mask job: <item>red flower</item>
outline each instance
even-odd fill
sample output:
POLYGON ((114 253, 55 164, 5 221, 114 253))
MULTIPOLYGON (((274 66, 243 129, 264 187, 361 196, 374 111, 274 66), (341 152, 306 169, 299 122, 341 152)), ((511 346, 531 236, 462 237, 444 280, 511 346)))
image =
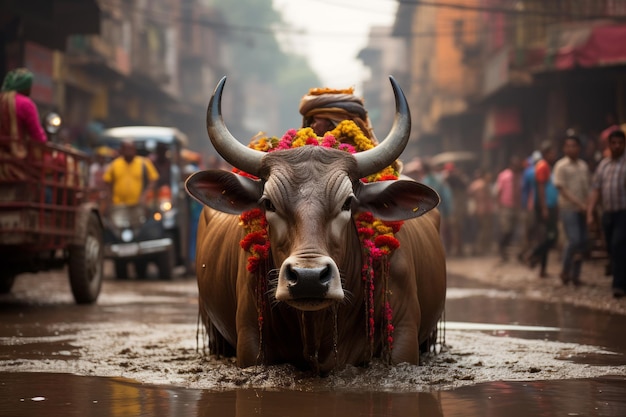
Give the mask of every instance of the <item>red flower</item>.
POLYGON ((244 212, 240 215, 240 218, 243 223, 248 223, 257 218, 260 218, 263 214, 263 213, 260 208, 256 208, 251 210, 244 212))
POLYGON ((240 245, 244 250, 249 251, 250 247, 255 244, 260 245, 265 244, 267 239, 265 230, 261 230, 249 233, 240 241, 240 245))
POLYGON ((383 222, 386 226, 391 227, 394 234, 399 232, 404 222, 402 221, 385 221, 387 222, 383 222))
POLYGON ((359 222, 373 223, 376 220, 371 212, 363 212, 358 215, 357 220, 359 222))
POLYGON ((394 237, 389 235, 382 235, 376 237, 374 242, 377 247, 381 248, 386 246, 387 247, 391 250, 393 250, 397 249, 400 245, 399 241, 394 237))

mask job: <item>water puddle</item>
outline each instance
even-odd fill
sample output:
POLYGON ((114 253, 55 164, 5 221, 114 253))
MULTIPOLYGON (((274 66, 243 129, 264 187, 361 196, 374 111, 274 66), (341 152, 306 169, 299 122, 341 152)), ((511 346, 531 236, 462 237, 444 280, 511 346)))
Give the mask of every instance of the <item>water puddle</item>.
POLYGON ((0 416, 87 416, 97 417, 120 416, 253 416, 295 416, 299 417, 338 416, 412 416, 441 417, 504 416, 509 417, 541 415, 582 416, 623 416, 626 411, 626 377, 606 377, 580 380, 516 382, 499 381, 445 391, 423 392, 387 392, 372 386, 365 390, 326 390, 321 382, 319 389, 297 390, 256 390, 248 389, 217 391, 188 389, 166 386, 148 385, 121 378, 110 378, 44 373, 2 373, 0 377, 0 416))

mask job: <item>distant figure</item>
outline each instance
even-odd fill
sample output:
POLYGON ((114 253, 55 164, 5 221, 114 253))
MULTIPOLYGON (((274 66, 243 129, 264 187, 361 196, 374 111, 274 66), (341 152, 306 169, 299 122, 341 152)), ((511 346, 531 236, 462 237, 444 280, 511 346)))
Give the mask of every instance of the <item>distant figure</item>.
POLYGON ((133 142, 126 141, 122 143, 120 150, 120 156, 111 162, 103 176, 104 181, 112 188, 110 193, 113 205, 127 205, 131 206, 146 203, 148 192, 154 189, 155 184, 159 177, 156 169, 149 159, 136 155, 136 148, 133 142))
POLYGON ((542 279, 547 277, 547 270, 548 254, 550 250, 556 243, 558 236, 558 210, 557 205, 558 191, 554 185, 552 177, 552 167, 556 161, 557 155, 556 149, 552 143, 546 141, 541 148, 542 158, 535 166, 535 179, 534 210, 536 218, 536 232, 538 236, 538 242, 534 247, 531 253, 526 260, 529 266, 533 269, 538 263, 540 267, 539 275, 542 279))
POLYGON ((440 178, 432 169, 430 164, 423 161, 421 164, 421 168, 417 175, 417 180, 422 183, 434 189, 440 195, 440 203, 438 207, 441 217, 441 235, 445 243, 447 243, 448 229, 449 228, 450 216, 452 212, 453 199, 451 191, 447 183, 440 178))
POLYGON ((47 142, 47 137, 41 125, 39 114, 36 104, 30 97, 33 80, 33 74, 27 68, 21 68, 8 72, 2 84, 0 95, 0 135, 9 136, 23 140, 32 140, 38 142, 47 142))
POLYGON ((169 150, 167 144, 163 143, 157 143, 155 154, 153 162, 154 166, 157 170, 159 177, 156 184, 157 189, 163 186, 171 186, 171 167, 172 165, 171 158, 168 154, 169 150))
POLYGON ((612 288, 614 298, 622 298, 626 293, 626 156, 625 152, 626 144, 626 136, 622 130, 615 130, 608 136, 608 146, 611 156, 603 159, 598 166, 592 181, 591 192, 587 209, 587 223, 592 224, 594 220, 594 211, 597 204, 601 201, 602 207, 602 226, 604 231, 613 277, 612 288))
POLYGON ((525 167, 522 172, 521 189, 521 208, 522 240, 522 244, 518 256, 518 260, 523 263, 526 262, 528 252, 534 244, 533 232, 535 225, 536 217, 534 211, 534 183, 535 165, 541 158, 541 153, 537 150, 532 153, 524 162, 525 167))
POLYGON ((302 99, 300 104, 299 111, 303 117, 302 126, 312 128, 318 136, 322 136, 327 132, 333 130, 342 120, 352 120, 368 138, 373 139, 376 144, 376 139, 362 99, 354 95, 354 88, 341 89, 313 88, 302 99))
POLYGON ((473 255, 486 255, 490 250, 492 245, 493 231, 493 197, 491 191, 491 173, 482 169, 477 169, 475 173, 475 178, 470 184, 468 190, 468 197, 472 206, 471 210, 475 219, 474 223, 477 228, 474 234, 475 238, 473 248, 473 255))
POLYGON ((514 155, 510 159, 508 167, 499 173, 496 182, 496 200, 498 204, 499 231, 500 235, 499 242, 499 254, 502 261, 504 262, 508 261, 507 247, 510 245, 516 230, 520 222, 521 200, 521 184, 522 162, 519 157, 514 155))
POLYGON ((104 147, 99 147, 95 152, 93 161, 90 165, 89 170, 89 187, 103 192, 106 188, 106 184, 103 177, 104 174, 108 165, 107 155, 110 155, 109 151, 104 147))
POLYGON ((469 184, 469 180, 463 171, 450 161, 444 165, 444 178, 448 185, 451 191, 453 204, 452 211, 450 218, 450 236, 449 255, 456 256, 461 256, 464 254, 466 222, 467 218, 467 188, 469 184))
POLYGON ((558 190, 558 204, 559 214, 567 240, 563 256, 563 265, 560 277, 564 285, 570 282, 577 286, 581 284, 580 277, 582 264, 587 245, 586 209, 590 185, 590 173, 586 162, 580 158, 581 148, 580 139, 576 136, 570 136, 565 139, 563 150, 565 156, 557 161, 554 167, 554 183, 558 190))

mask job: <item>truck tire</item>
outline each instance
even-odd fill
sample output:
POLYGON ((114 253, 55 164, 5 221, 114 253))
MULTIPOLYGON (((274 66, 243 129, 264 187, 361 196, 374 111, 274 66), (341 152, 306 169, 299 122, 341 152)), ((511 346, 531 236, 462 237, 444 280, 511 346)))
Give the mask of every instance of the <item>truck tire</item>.
POLYGON ((71 288, 74 298, 77 304, 87 304, 95 302, 99 295, 103 278, 103 228, 97 216, 94 212, 90 212, 85 216, 79 217, 79 221, 85 222, 85 224, 79 226, 81 244, 73 244, 68 247, 69 257, 68 269, 71 288))

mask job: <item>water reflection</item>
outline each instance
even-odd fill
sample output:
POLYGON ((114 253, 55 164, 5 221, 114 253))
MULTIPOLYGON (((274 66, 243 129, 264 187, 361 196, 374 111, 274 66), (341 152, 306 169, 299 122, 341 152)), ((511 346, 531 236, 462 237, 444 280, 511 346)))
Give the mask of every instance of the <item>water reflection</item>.
MULTIPOLYGON (((477 323, 488 323, 496 325, 539 326, 559 329, 559 331, 534 331, 512 330, 490 333, 502 336, 512 335, 529 339, 540 339, 602 347, 613 352, 619 353, 623 361, 626 354, 626 323, 623 316, 563 303, 549 303, 531 300, 513 300, 515 294, 510 292, 475 288, 467 290, 464 282, 458 287, 449 286, 446 304, 446 319, 453 322, 458 321, 477 323)), ((463 280, 455 279, 451 283, 463 280)))
POLYGON ((423 416, 433 417, 443 416, 439 393, 406 393, 402 394, 382 392, 334 392, 328 391, 318 392, 242 390, 222 393, 204 393, 201 400, 198 404, 198 416, 205 417, 214 416, 218 408, 221 415, 244 417, 255 415, 270 416, 291 416, 304 417, 337 416, 423 416), (226 404, 227 408, 222 407, 226 404))
POLYGON ((555 415, 626 416, 626 378, 622 376, 582 380, 518 382, 502 381, 465 387, 449 391, 431 392, 376 392, 373 386, 371 392, 318 390, 313 391, 261 390, 240 390, 216 392, 161 386, 150 386, 119 378, 84 377, 67 374, 21 373, 0 373, 0 416, 92 416, 96 417, 123 416, 235 416, 239 417, 256 415, 263 416, 359 416, 486 417, 551 416, 555 415))

